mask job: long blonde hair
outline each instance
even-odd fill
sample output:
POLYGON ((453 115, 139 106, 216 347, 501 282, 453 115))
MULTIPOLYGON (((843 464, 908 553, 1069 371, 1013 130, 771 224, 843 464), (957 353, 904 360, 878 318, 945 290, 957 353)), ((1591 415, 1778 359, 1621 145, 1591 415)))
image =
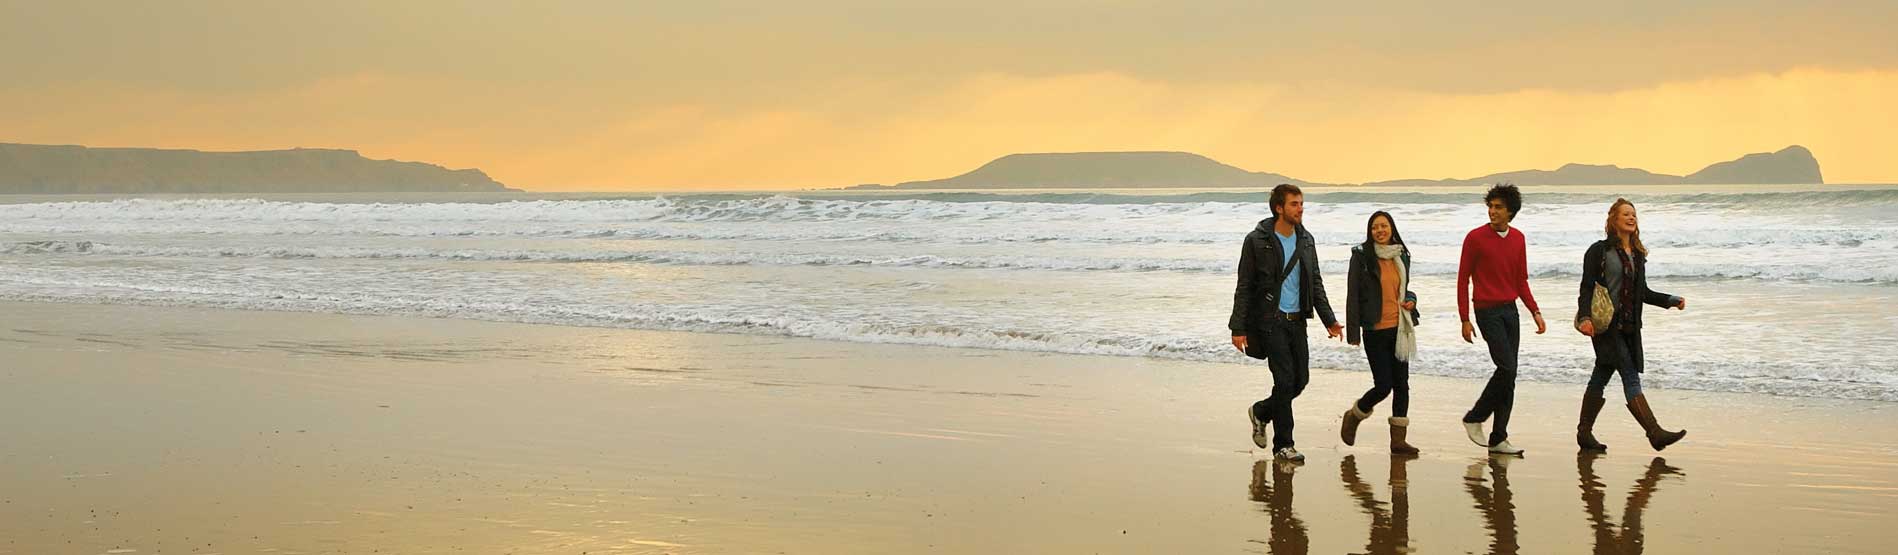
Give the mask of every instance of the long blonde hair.
MULTIPOLYGON (((1606 238, 1619 245, 1616 221, 1616 215, 1620 207, 1624 205, 1634 208, 1633 203, 1625 198, 1618 198, 1610 208, 1606 219, 1605 228, 1606 238)), ((1641 240, 1637 221, 1637 226, 1634 232, 1629 235, 1629 240, 1633 251, 1645 256, 1648 252, 1641 240)))

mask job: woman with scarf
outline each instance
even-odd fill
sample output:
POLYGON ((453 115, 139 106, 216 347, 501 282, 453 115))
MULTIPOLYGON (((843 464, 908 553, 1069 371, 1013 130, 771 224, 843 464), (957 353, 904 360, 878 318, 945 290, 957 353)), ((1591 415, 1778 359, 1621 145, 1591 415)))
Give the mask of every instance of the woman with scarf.
POLYGON ((1585 253, 1575 329, 1592 338, 1596 361, 1583 399, 1577 430, 1577 442, 1583 452, 1605 452, 1607 446, 1595 440, 1591 431, 1600 409, 1605 405, 1604 390, 1609 378, 1619 373, 1628 409, 1643 429, 1651 447, 1658 451, 1684 438, 1686 431, 1669 431, 1661 428, 1641 389, 1640 375, 1644 368, 1641 329, 1643 304, 1685 310, 1685 298, 1649 290, 1645 268, 1647 250, 1641 241, 1635 207, 1627 199, 1617 199, 1610 209, 1605 226, 1606 239, 1594 243, 1585 253), (1600 316, 1612 315, 1604 327, 1596 323, 1595 297, 1598 288, 1602 289, 1608 302, 1602 304, 1600 316))
POLYGON ((1375 406, 1389 396, 1393 397, 1390 425, 1391 448, 1392 454, 1415 455, 1420 451, 1406 442, 1409 361, 1415 355, 1416 295, 1408 290, 1411 260, 1391 214, 1379 210, 1368 219, 1366 242, 1353 248, 1348 273, 1346 316, 1347 342, 1364 346, 1375 384, 1344 413, 1340 439, 1347 445, 1354 445, 1358 425, 1370 416, 1375 406))

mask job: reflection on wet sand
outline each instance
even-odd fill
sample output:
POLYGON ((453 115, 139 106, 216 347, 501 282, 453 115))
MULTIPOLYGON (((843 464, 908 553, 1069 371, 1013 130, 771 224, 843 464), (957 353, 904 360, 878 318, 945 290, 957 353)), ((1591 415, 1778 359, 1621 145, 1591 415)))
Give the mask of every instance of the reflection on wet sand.
POLYGON ((1365 552, 1372 555, 1409 553, 1413 551, 1409 544, 1409 510, 1407 464, 1415 455, 1392 455, 1389 478, 1392 499, 1388 504, 1377 500, 1372 487, 1359 477, 1355 455, 1346 455, 1341 463, 1341 478, 1348 492, 1357 500, 1359 505, 1371 518, 1371 526, 1365 552))
POLYGON ((1603 483, 1593 469, 1595 461, 1601 455, 1597 453, 1584 453, 1578 456, 1578 472, 1583 502, 1594 532, 1596 554, 1615 554, 1638 555, 1644 551, 1644 539, 1641 517, 1648 502, 1663 478, 1670 476, 1684 477, 1684 471, 1670 465, 1661 457, 1654 457, 1643 476, 1636 481, 1628 495, 1619 528, 1608 520, 1604 505, 1603 483))
POLYGON ((1485 524, 1491 535, 1490 553, 1498 555, 1518 553, 1520 548, 1518 543, 1515 510, 1507 474, 1508 465, 1517 459, 1512 456, 1492 456, 1474 463, 1466 470, 1465 485, 1474 500, 1474 505, 1483 516, 1485 524), (1489 471, 1490 483, 1485 485, 1483 471, 1486 465, 1489 471))
POLYGON ((1266 543, 1270 554, 1306 554, 1309 549, 1308 527, 1296 516, 1293 507, 1293 477, 1299 465, 1295 463, 1260 460, 1254 463, 1249 491, 1251 500, 1265 504, 1264 508, 1270 515, 1270 537, 1266 543))

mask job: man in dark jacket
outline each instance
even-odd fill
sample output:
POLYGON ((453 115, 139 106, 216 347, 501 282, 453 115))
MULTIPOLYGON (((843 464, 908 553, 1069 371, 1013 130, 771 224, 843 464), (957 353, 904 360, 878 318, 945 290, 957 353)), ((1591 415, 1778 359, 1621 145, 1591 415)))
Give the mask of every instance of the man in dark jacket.
POLYGON ((1282 184, 1272 190, 1270 205, 1275 216, 1262 221, 1246 236, 1240 259, 1232 312, 1229 322, 1233 345, 1248 356, 1267 360, 1274 383, 1269 397, 1253 404, 1248 411, 1255 446, 1272 449, 1275 457, 1291 461, 1302 461, 1304 457, 1294 449, 1292 402, 1309 382, 1309 358, 1305 324, 1315 310, 1332 338, 1343 338, 1343 326, 1336 319, 1326 297, 1313 236, 1302 226, 1303 192, 1294 185, 1282 184), (1269 445, 1265 427, 1268 421, 1274 429, 1269 445))

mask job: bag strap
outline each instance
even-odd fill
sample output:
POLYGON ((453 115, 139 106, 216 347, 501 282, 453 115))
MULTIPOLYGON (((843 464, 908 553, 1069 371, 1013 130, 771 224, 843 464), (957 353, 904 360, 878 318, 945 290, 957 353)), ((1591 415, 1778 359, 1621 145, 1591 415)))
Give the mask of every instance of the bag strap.
POLYGON ((1291 260, 1284 265, 1280 273, 1277 277, 1277 281, 1271 290, 1275 294, 1283 289, 1285 281, 1289 279, 1290 273, 1297 268, 1302 257, 1299 254, 1298 243, 1295 239, 1291 260))

